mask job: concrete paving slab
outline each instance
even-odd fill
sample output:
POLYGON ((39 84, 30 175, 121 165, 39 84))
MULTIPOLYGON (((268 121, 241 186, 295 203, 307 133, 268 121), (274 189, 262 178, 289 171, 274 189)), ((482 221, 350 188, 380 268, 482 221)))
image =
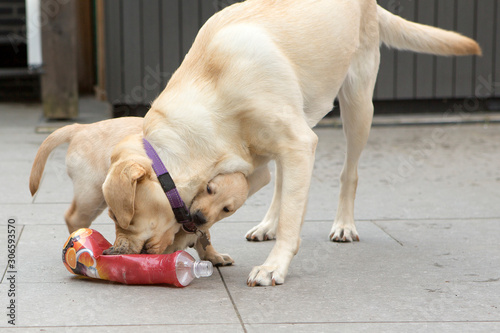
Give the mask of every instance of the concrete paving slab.
POLYGON ((374 128, 360 165, 360 177, 356 207, 357 218, 373 218, 378 219, 391 217, 407 219, 474 217, 491 217, 500 215, 500 205, 492 205, 494 198, 500 196, 500 170, 496 167, 500 162, 500 125, 439 126, 382 128, 374 128))
MULTIPOLYGON (((130 325, 197 324, 203 323, 220 324, 239 324, 229 297, 217 271, 209 278, 194 281, 189 287, 183 289, 165 286, 129 286, 103 281, 94 281, 72 275, 64 267, 60 259, 62 247, 67 238, 67 230, 59 226, 41 225, 39 226, 26 226, 19 243, 17 257, 18 265, 16 286, 17 292, 16 298, 18 325, 27 327, 42 326, 130 325)), ((114 226, 104 226, 98 230, 111 242, 114 238, 114 226)), ((6 299, 7 281, 0 285, 1 299, 6 299)), ((0 321, 0 327, 9 325, 0 321)))
MULTIPOLYGON (((130 286, 75 278, 66 283, 17 283, 16 308, 16 325, 30 327, 59 326, 95 326, 160 325, 239 324, 229 297, 220 279, 207 281, 200 280, 183 289, 165 286, 130 286)), ((2 304, 6 304, 7 284, 1 283, 0 290, 2 297, 2 304)), ((0 327, 8 327, 7 321, 1 320, 0 327)))
MULTIPOLYGON (((476 220, 469 219, 465 220, 399 221, 381 221, 377 223, 382 229, 400 242, 403 246, 419 256, 426 265, 421 267, 429 277, 435 273, 436 283, 440 280, 447 281, 446 286, 460 285, 467 286, 472 293, 482 287, 500 289, 500 246, 498 242, 498 236, 500 232, 500 219, 492 219, 476 220)), ((500 304, 500 293, 494 293, 490 295, 485 295, 485 300, 490 296, 500 304)), ((427 287, 434 292, 442 293, 441 288, 437 285, 427 287)))
MULTIPOLYGON (((22 236, 19 241, 17 257, 18 257, 18 271, 19 281, 23 283, 47 283, 51 282, 70 283, 73 279, 73 275, 67 271, 61 260, 62 247, 70 235, 65 225, 29 225, 24 228, 22 236)), ((115 236, 115 229, 114 225, 109 225, 96 228, 109 241, 113 243, 115 236)))
POLYGON ((2 129, 7 128, 21 127, 30 128, 33 133, 34 126, 42 119, 42 108, 41 104, 35 103, 31 104, 15 103, 0 103, 0 126, 2 129))
MULTIPOLYGON (((217 272, 212 277, 194 281, 188 288, 180 289, 162 286, 126 286, 109 282, 93 281, 70 274, 65 268, 60 260, 62 247, 68 236, 67 230, 61 226, 39 225, 26 226, 19 243, 17 258, 18 263, 17 278, 19 326, 52 326, 75 325, 117 325, 140 324, 195 324, 200 322, 209 323, 238 323, 228 296, 217 272), (110 307, 123 315, 108 317, 110 307), (40 312, 40 304, 44 304, 45 310, 40 312), (48 313, 54 313, 53 317, 48 316, 48 313), (185 310, 190 314, 182 314, 185 310)), ((97 228, 110 241, 114 240, 114 226, 109 225, 97 228)))
POLYGON ((379 332, 383 333, 388 332, 424 332, 428 333, 437 332, 492 332, 500 330, 500 323, 496 322, 431 322, 427 323, 338 323, 332 324, 318 323, 296 324, 252 324, 246 325, 247 333, 260 332, 273 333, 277 332, 296 333, 307 333, 314 332, 318 333, 337 332, 364 332, 375 333, 379 332))
MULTIPOLYGON (((309 208, 303 229, 302 246, 290 269, 285 285, 272 288, 250 288, 244 283, 252 267, 263 262, 274 244, 246 242, 244 234, 263 217, 271 200, 273 187, 269 185, 253 197, 232 217, 215 225, 212 234, 214 246, 220 253, 229 253, 236 261, 235 266, 220 268, 211 278, 197 281, 187 288, 179 289, 160 286, 126 286, 105 282, 95 282, 71 276, 60 262, 61 246, 69 235, 62 217, 72 197, 72 186, 64 166, 65 148, 58 148, 47 165, 48 172, 34 205, 27 188, 32 159, 46 134, 34 134, 34 128, 65 126, 71 122, 41 124, 41 106, 2 105, 0 115, 0 182, 2 186, 0 197, 0 239, 6 239, 5 229, 7 216, 16 216, 23 230, 18 247, 19 270, 17 287, 18 323, 20 331, 61 330, 137 331, 145 328, 149 331, 242 331, 237 314, 243 318, 247 332, 264 331, 362 331, 377 332, 424 331, 429 332, 466 331, 496 331, 500 329, 500 295, 496 292, 500 277, 499 245, 497 241, 500 207, 497 203, 500 192, 500 124, 405 127, 374 127, 360 163, 360 177, 355 214, 361 239, 360 243, 338 244, 329 242, 328 236, 335 213, 345 146, 342 129, 320 128, 315 130, 320 139, 310 193, 309 208)), ((105 213, 92 225, 112 241, 114 237, 114 226, 105 213)), ((80 123, 101 120, 104 114, 99 105, 87 101, 82 104, 94 111, 81 116, 80 123)), ((7 283, 0 284, 0 304, 7 304, 7 283)), ((5 268, 6 247, 0 249, 0 268, 5 268)), ((9 327, 6 321, 0 321, 0 327, 9 327)))
POLYGON ((7 236, 8 235, 7 226, 3 226, 1 227, 0 228, 0 238, 2 241, 3 246, 0 247, 0 281, 2 279, 7 266, 8 255, 7 242, 8 239, 7 236))
MULTIPOLYGON (((494 200, 500 196, 500 148, 500 124, 481 125, 376 127, 372 129, 368 144, 362 155, 359 167, 359 179, 355 210, 355 220, 386 219, 421 219, 434 218, 489 217, 500 216, 500 207, 494 200)), ((319 138, 314 171, 311 186, 306 221, 317 220, 333 220, 336 212, 339 188, 339 177, 342 167, 345 150, 345 141, 342 130, 337 128, 319 128, 315 130, 319 138)), ((233 220, 244 221, 262 219, 271 201, 273 188, 271 183, 255 195, 233 216, 233 220)))
MULTIPOLYGON (((310 222, 304 226, 301 250, 292 263, 285 285, 277 287, 249 288, 244 284, 252 266, 262 264, 273 243, 252 243, 243 241, 242 236, 251 224, 239 223, 232 225, 216 225, 213 232, 214 244, 219 251, 231 254, 236 262, 236 266, 220 269, 244 322, 250 324, 265 323, 392 322, 469 321, 497 321, 500 317, 500 294, 491 293, 492 283, 469 282, 473 280, 495 280, 497 276, 488 274, 486 278, 470 277, 468 281, 457 277, 460 273, 459 269, 442 265, 426 251, 428 243, 439 243, 440 237, 429 242, 427 235, 421 235, 422 252, 411 247, 400 245, 398 237, 390 235, 368 222, 359 223, 359 231, 364 236, 359 243, 341 244, 330 243, 324 236, 329 227, 330 223, 310 222), (217 237, 224 238, 224 244, 219 244, 217 237)), ((488 252, 474 252, 464 256, 455 255, 458 263, 472 256, 497 257, 496 243, 483 238, 475 238, 474 242, 487 244, 488 252)), ((482 271, 490 272, 484 265, 490 264, 498 270, 497 259, 477 263, 477 268, 482 267, 482 271)), ((444 248, 442 254, 449 250, 444 248)))
POLYGON ((0 141, 2 145, 0 152, 0 157, 4 160, 11 162, 20 162, 20 161, 32 163, 39 147, 43 140, 43 136, 31 134, 32 129, 28 130, 31 132, 20 132, 19 129, 15 129, 12 133, 0 133, 0 141))
POLYGON ((60 332, 65 332, 86 333, 91 332, 126 333, 147 332, 151 333, 160 332, 193 332, 222 333, 233 333, 244 332, 241 325, 233 324, 214 324, 192 325, 134 325, 114 326, 110 325, 102 326, 95 326, 88 324, 85 326, 75 327, 77 326, 55 327, 51 326, 35 327, 2 328, 2 332, 8 333, 25 332, 30 333, 34 332, 47 331, 59 333, 60 332))
MULTIPOLYGON (((22 225, 59 225, 66 228, 64 217, 66 210, 70 207, 70 203, 39 203, 41 204, 33 203, 26 204, 0 204, 0 225, 6 224, 8 216, 15 216, 22 225)), ((113 221, 108 216, 106 209, 100 216, 96 218, 92 225, 113 225, 113 221)))
POLYGON ((21 162, 2 160, 0 160, 0 171, 1 169, 0 180, 1 187, 0 196, 0 203, 4 204, 11 203, 29 203, 33 201, 29 190, 29 175, 31 168, 31 163, 27 161, 21 162))

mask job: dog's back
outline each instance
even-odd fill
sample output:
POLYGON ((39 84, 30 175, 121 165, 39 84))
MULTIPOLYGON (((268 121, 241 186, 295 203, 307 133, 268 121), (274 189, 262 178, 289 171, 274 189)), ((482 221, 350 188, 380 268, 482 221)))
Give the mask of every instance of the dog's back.
POLYGON ((141 132, 143 119, 138 117, 123 117, 125 118, 110 119, 91 124, 75 124, 62 127, 51 134, 44 140, 39 149, 33 163, 29 184, 31 194, 34 195, 38 190, 45 166, 50 153, 58 146, 64 143, 69 143, 68 152, 66 158, 66 164, 68 173, 75 183, 75 177, 92 180, 103 181, 109 168, 111 152, 114 146, 127 136, 141 132))

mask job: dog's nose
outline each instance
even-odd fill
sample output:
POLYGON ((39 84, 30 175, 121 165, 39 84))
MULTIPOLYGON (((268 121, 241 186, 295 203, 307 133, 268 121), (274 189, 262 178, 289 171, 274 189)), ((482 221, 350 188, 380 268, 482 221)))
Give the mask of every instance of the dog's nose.
POLYGON ((206 223, 207 222, 205 217, 202 212, 198 210, 199 211, 196 211, 192 217, 193 217, 193 221, 197 226, 202 225, 206 223))

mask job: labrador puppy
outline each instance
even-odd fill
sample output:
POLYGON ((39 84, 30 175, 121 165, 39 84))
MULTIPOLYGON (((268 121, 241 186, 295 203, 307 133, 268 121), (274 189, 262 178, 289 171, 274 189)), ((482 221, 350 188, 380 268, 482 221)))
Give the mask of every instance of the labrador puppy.
MULTIPOLYGON (((133 148, 140 151, 143 147, 127 147, 129 139, 120 144, 126 136, 133 134, 139 135, 142 131, 143 118, 135 117, 126 117, 102 121, 89 125, 73 124, 59 129, 47 137, 40 147, 34 161, 30 177, 30 190, 33 196, 37 192, 46 162, 52 150, 62 143, 69 143, 66 159, 67 170, 74 187, 74 197, 70 206, 65 215, 65 220, 70 233, 82 228, 88 228, 107 206, 102 186, 106 179, 110 182, 115 179, 111 176, 106 178, 110 167, 114 170, 120 170, 120 177, 128 177, 139 183, 139 194, 130 190, 129 183, 119 184, 115 182, 106 189, 118 192, 123 200, 122 207, 127 207, 123 203, 133 201, 136 208, 132 217, 123 210, 116 208, 110 212, 116 223, 120 236, 115 243, 115 247, 108 253, 137 253, 144 251, 151 253, 162 253, 171 242, 179 228, 168 205, 168 201, 163 193, 156 198, 143 189, 154 186, 156 179, 150 175, 151 183, 142 180, 150 170, 151 161, 144 155, 137 156, 142 167, 135 168, 136 164, 127 162, 127 157, 123 156, 127 150, 132 156, 133 148), (121 147, 120 158, 115 158, 116 163, 111 164, 114 147, 121 147), (113 212, 117 212, 120 219, 116 218, 113 212), (129 229, 127 225, 134 225, 129 229), (125 196, 126 190, 129 197, 125 196), (145 240, 146 234, 149 238, 145 240)), ((209 227, 222 218, 229 216, 242 205, 248 192, 248 184, 242 173, 217 176, 208 182, 207 188, 217 188, 217 195, 206 197, 201 192, 199 197, 203 204, 193 200, 193 207, 205 214, 204 224, 203 230, 207 232, 209 227)), ((218 254, 210 244, 205 252, 201 246, 198 254, 204 259, 210 260, 215 264, 223 265, 232 264, 230 256, 218 254)), ((191 236, 189 245, 195 243, 197 237, 191 236)))
MULTIPOLYGON (((110 169, 102 187, 104 198, 109 208, 109 214, 116 224, 116 238, 114 246, 104 252, 106 254, 139 253, 170 253, 177 250, 182 250, 189 246, 194 246, 202 260, 209 260, 216 265, 230 265, 234 262, 228 254, 219 254, 210 244, 204 248, 199 238, 200 233, 187 233, 176 220, 169 203, 153 169, 152 164, 143 147, 141 134, 136 134, 123 139, 112 151, 110 169)), ((208 229, 216 222, 231 215, 242 206, 247 197, 249 189, 247 180, 242 173, 218 174, 200 190, 190 204, 190 211, 193 218, 193 223, 196 228, 210 237, 208 229)))
POLYGON ((355 194, 358 180, 357 165, 370 131, 373 112, 372 97, 379 65, 381 43, 397 48, 438 55, 460 55, 481 54, 481 49, 476 42, 457 33, 407 21, 379 7, 375 0, 249 0, 230 6, 211 17, 200 30, 190 50, 164 90, 152 104, 144 123, 144 135, 159 151, 186 201, 192 200, 201 187, 217 174, 241 172, 248 178, 252 193, 268 182, 269 176, 267 165, 270 160, 276 160, 276 182, 274 196, 268 212, 261 223, 245 236, 252 240, 277 239, 265 263, 252 269, 247 281, 249 286, 283 284, 291 261, 299 249, 301 227, 303 223, 318 138, 311 129, 331 110, 334 99, 338 96, 347 144, 347 151, 342 172, 338 209, 330 234, 331 241, 358 241, 353 215, 355 194))

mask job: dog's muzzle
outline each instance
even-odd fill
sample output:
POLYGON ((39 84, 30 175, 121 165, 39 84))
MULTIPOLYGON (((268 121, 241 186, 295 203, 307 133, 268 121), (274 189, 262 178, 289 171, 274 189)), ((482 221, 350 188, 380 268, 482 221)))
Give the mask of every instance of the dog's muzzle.
POLYGON ((207 222, 206 218, 205 217, 202 212, 198 210, 193 214, 191 215, 192 219, 196 226, 200 226, 206 224, 207 222))

